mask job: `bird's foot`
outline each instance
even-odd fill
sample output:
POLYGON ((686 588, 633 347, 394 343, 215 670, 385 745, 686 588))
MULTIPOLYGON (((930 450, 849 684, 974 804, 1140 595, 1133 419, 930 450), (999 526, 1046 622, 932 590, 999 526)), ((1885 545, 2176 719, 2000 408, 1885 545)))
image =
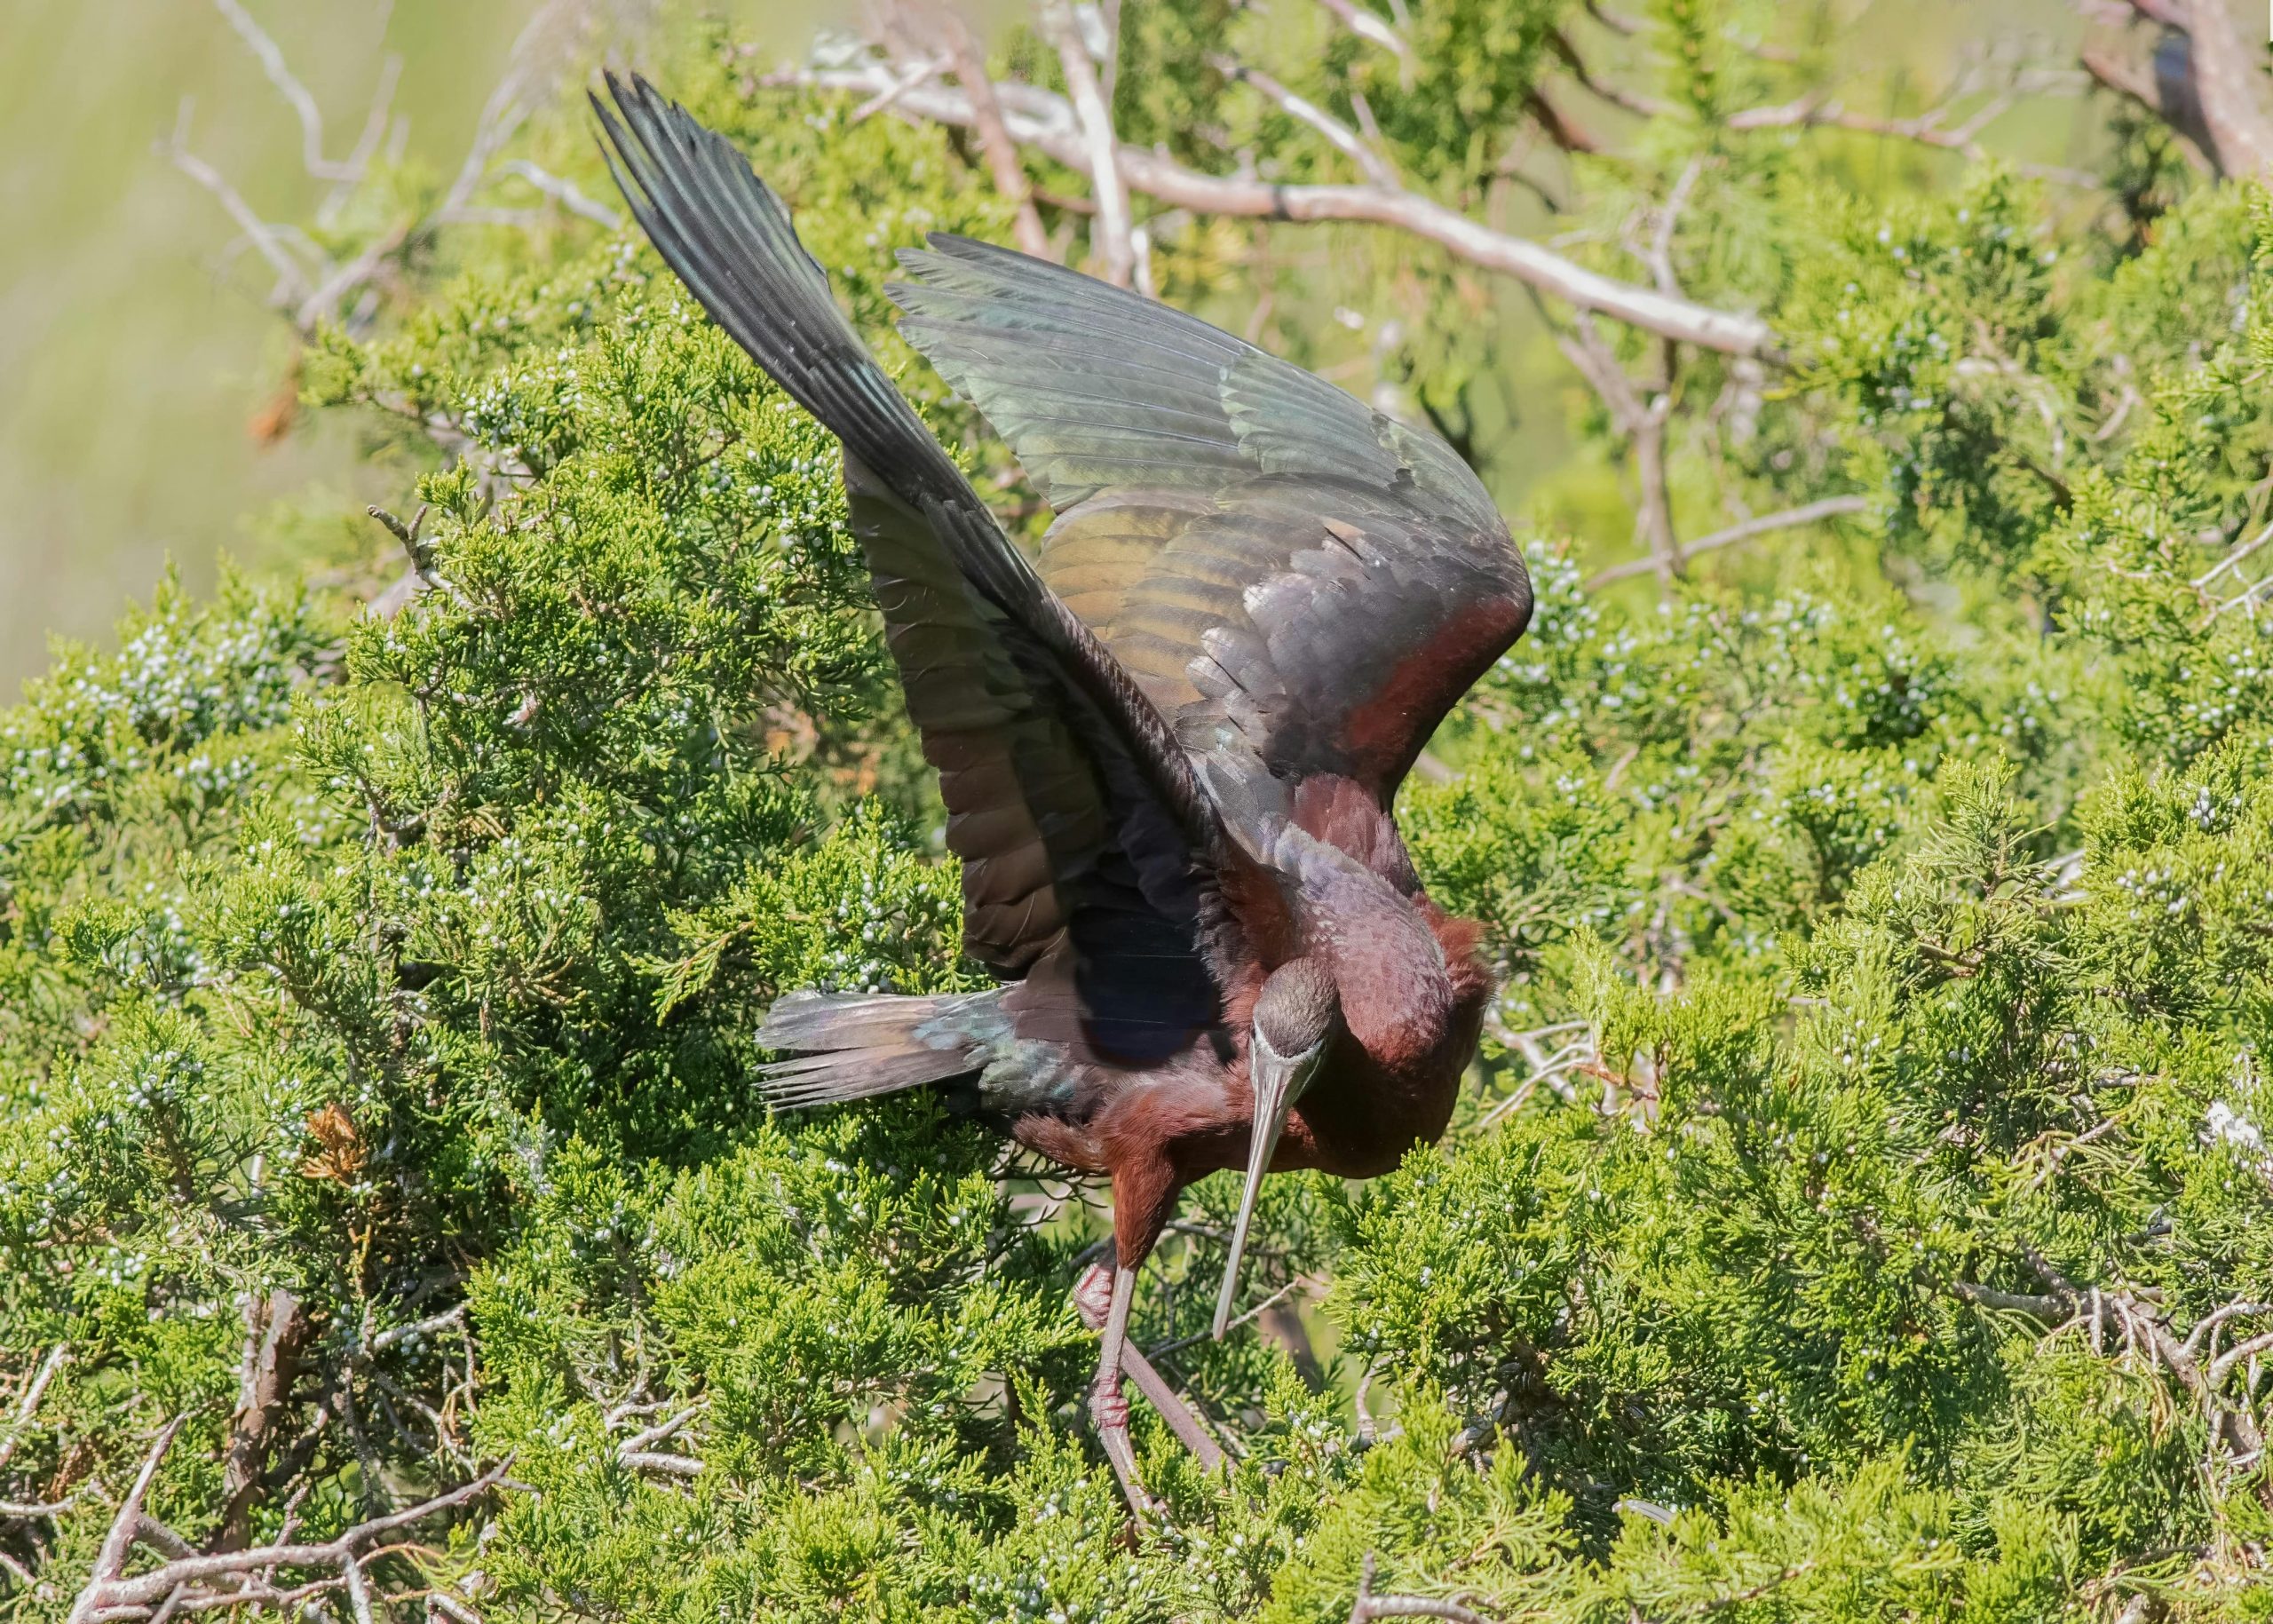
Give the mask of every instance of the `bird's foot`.
POLYGON ((1079 1313, 1085 1325, 1092 1331, 1102 1331, 1109 1316, 1114 1288, 1114 1271, 1103 1263, 1090 1266, 1075 1284, 1072 1295, 1079 1313))
MULTIPOLYGON (((1125 1344, 1117 1357, 1123 1371, 1208 1472, 1224 1465, 1224 1454, 1192 1410, 1136 1347, 1125 1344)), ((1115 1286, 1114 1271, 1100 1264, 1087 1271, 1073 1287, 1073 1295, 1080 1315, 1089 1329, 1102 1331, 1110 1315, 1115 1286)), ((1116 1387, 1113 1401, 1117 1406, 1125 1445, 1127 1405, 1116 1387)))
POLYGON ((1144 1487, 1138 1475, 1129 1425, 1129 1406, 1116 1381, 1111 1388, 1093 1388, 1089 1404, 1091 1417, 1116 1477, 1138 1523, 1161 1517, 1161 1509, 1144 1487))

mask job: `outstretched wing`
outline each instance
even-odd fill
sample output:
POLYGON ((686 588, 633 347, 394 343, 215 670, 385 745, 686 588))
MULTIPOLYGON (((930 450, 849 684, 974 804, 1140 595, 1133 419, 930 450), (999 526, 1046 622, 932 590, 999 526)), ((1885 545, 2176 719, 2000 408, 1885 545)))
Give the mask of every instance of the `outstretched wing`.
POLYGON ((1143 1066, 1176 1053, 1220 1020, 1221 994, 1201 940, 1208 872, 1195 858, 1188 772, 1160 718, 1087 631, 1043 586, 837 311, 824 274, 796 239, 785 208, 731 145, 642 83, 611 80, 614 107, 595 97, 612 168, 643 229, 713 318, 845 446, 845 485, 911 714, 948 807, 947 844, 963 861, 966 947, 995 972, 1025 982, 1004 1000, 1020 1037, 1053 1043, 1073 1060, 1143 1066))
POLYGON ((1041 574, 1131 673, 1200 759, 1250 757, 1283 782, 1331 773, 1357 780, 1385 805, 1441 717, 1525 628, 1532 596, 1518 549, 1476 477, 1437 436, 1401 425, 1309 373, 1170 307, 1012 251, 941 234, 900 258, 915 281, 893 287, 905 335, 1002 435, 1058 516, 1040 549, 1041 574))

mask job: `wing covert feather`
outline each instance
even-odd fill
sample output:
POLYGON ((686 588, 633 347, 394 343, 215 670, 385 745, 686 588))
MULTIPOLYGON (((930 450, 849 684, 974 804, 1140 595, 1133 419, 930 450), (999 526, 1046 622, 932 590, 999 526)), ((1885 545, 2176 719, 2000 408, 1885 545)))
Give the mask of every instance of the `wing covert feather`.
POLYGON ((1041 575, 1160 707, 1188 753, 1246 757, 1282 781, 1330 772, 1355 778, 1386 804, 1437 721, 1528 623, 1532 594, 1520 554, 1481 484, 1438 437, 1396 423, 1327 383, 1181 312, 1063 268, 986 244, 936 234, 928 250, 902 253, 911 281, 893 286, 905 335, 1002 434, 1058 517, 1039 549, 1041 575))

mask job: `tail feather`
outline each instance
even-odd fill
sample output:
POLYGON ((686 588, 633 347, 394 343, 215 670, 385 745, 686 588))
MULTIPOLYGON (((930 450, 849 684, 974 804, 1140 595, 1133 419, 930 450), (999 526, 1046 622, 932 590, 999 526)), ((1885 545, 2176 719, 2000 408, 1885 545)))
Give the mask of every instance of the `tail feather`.
POLYGON ((991 1044, 1008 1029, 995 993, 949 995, 834 994, 806 991, 786 995, 770 1010, 756 1036, 768 1049, 799 1052, 759 1068, 757 1087, 778 1110, 863 1099, 967 1075, 981 1069, 991 1057, 991 1044))

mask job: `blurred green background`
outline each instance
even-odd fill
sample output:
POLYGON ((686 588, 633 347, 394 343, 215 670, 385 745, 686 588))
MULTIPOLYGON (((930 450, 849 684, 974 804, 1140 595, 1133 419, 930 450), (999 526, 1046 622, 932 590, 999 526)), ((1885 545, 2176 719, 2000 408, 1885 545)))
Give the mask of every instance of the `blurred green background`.
MULTIPOLYGON (((223 551, 257 568, 283 561, 268 515, 288 499, 346 511, 402 493, 356 463, 352 434, 305 419, 271 444, 257 424, 286 395, 292 336, 264 302, 269 281, 215 201, 157 150, 190 98, 189 147, 233 179, 265 218, 306 220, 323 190, 302 168, 299 123, 212 0, 0 0, 0 194, 11 228, 0 242, 0 701, 45 665, 50 635, 102 640, 125 600, 146 596, 170 557, 194 589, 210 581, 223 551)), ((326 154, 340 157, 354 143, 387 52, 405 62, 394 108, 408 118, 408 154, 444 174, 453 171, 534 0, 247 0, 326 113, 326 154)), ((2050 59, 2071 58, 2080 24, 2061 0, 1980 4, 1857 0, 1762 15, 1764 30, 1814 36, 1838 59, 1849 107, 1913 111, 1967 55, 2031 30, 2049 37, 2050 59)), ((1991 132, 1996 149, 2059 162, 2092 123, 2081 102, 2038 103, 1991 132)), ((744 25, 786 42, 830 12, 828 5, 736 6, 744 25)), ((1534 414, 1525 433, 1539 456, 1505 458, 1517 484, 1529 484, 1563 441, 1534 414)), ((1560 376, 1560 363, 1544 342, 1520 351, 1546 375, 1560 376)), ((1921 162, 1919 148, 1896 142, 1888 160, 1897 167, 1921 162)), ((1501 381, 1512 396, 1531 393, 1526 379, 1501 381)))
MULTIPOLYGON (((274 401, 293 344, 282 321, 262 304, 269 281, 249 255, 223 262, 234 232, 214 197, 178 171, 155 145, 172 132, 184 96, 193 99, 189 147, 231 178, 264 217, 303 220, 321 194, 302 167, 299 123, 210 0, 0 0, 0 195, 11 229, 0 236, 0 696, 12 701, 24 676, 44 667, 49 634, 103 638, 126 598, 146 596, 170 555, 194 585, 210 580, 220 551, 260 565, 259 515, 280 498, 319 487, 361 497, 351 436, 302 427, 265 446, 253 420, 274 401)), ((407 151, 439 168, 454 168, 533 0, 251 0, 251 8, 327 113, 327 155, 343 156, 360 131, 384 54, 405 59, 396 108, 408 118, 407 151)))

